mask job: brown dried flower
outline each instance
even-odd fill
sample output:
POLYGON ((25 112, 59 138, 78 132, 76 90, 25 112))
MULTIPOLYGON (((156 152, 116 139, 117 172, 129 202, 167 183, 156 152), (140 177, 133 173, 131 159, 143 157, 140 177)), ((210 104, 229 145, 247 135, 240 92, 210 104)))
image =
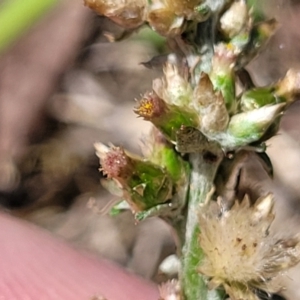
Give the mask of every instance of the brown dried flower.
POLYGON ((297 264, 300 259, 300 251, 299 238, 290 238, 280 239, 268 233, 274 217, 273 210, 273 196, 271 194, 260 198, 252 206, 247 195, 240 204, 237 200, 231 209, 225 210, 221 199, 216 202, 210 202, 203 209, 199 217, 199 221, 201 230, 200 239, 200 243, 205 255, 203 262, 200 267, 200 272, 210 278, 209 287, 212 288, 222 285, 232 300, 258 300, 256 293, 257 289, 263 290, 269 293, 274 293, 280 291, 283 287, 278 285, 277 279, 284 275, 283 271, 297 264))
POLYGON ((136 28, 140 26, 144 23, 146 10, 147 2, 146 0, 84 0, 84 4, 90 8, 96 11, 98 14, 103 15, 111 19, 118 24, 126 28, 131 29, 136 28))
POLYGON ((183 29, 184 19, 182 16, 178 16, 171 10, 161 2, 159 0, 158 3, 160 5, 152 5, 147 15, 147 20, 152 29, 164 36, 174 36, 179 35, 182 33, 183 29))

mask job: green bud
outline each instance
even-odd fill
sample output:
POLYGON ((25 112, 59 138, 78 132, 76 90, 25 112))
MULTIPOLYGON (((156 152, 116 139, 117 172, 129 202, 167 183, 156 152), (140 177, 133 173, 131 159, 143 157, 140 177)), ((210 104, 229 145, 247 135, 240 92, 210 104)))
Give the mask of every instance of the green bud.
POLYGON ((108 147, 98 142, 95 146, 97 155, 100 159, 101 169, 104 174, 110 179, 116 182, 119 187, 123 189, 123 197, 129 204, 134 213, 140 211, 149 209, 170 200, 173 192, 173 183, 170 177, 165 170, 149 161, 131 155, 119 147, 108 147))
POLYGON ((194 127, 197 127, 199 123, 197 113, 191 109, 185 107, 181 107, 164 102, 155 92, 151 92, 144 95, 144 97, 140 100, 138 106, 134 109, 135 113, 142 117, 146 120, 150 121, 166 136, 169 141, 176 142, 176 131, 183 125, 194 127))
POLYGON ((283 103, 285 99, 281 97, 280 97, 275 93, 274 92, 274 88, 267 87, 263 87, 261 88, 257 88, 249 90, 242 94, 240 101, 240 104, 241 110, 245 112, 260 108, 266 105, 273 104, 283 103))
POLYGON ((182 158, 178 152, 176 152, 172 144, 169 143, 158 129, 153 128, 146 143, 147 148, 148 146, 148 151, 143 151, 145 156, 154 163, 163 167, 167 170, 170 176, 174 183, 178 184, 182 184, 182 180, 187 180, 187 173, 189 169, 189 164, 185 161, 182 158), (152 148, 149 150, 150 146, 152 148))
POLYGON ((229 120, 229 116, 226 107, 223 96, 220 92, 215 93, 211 80, 207 74, 203 73, 200 79, 198 84, 194 90, 193 101, 194 107, 198 112, 200 116, 200 130, 204 133, 208 135, 214 133, 220 132, 225 130, 227 126, 229 120))
POLYGON ((225 148, 231 148, 244 146, 254 142, 260 140, 283 110, 285 106, 285 103, 281 103, 274 105, 267 105, 260 108, 238 114, 233 116, 230 121, 228 127, 227 134, 226 138, 223 139, 222 144, 225 148))
POLYGON ((235 94, 235 76, 234 69, 236 58, 235 49, 229 44, 221 43, 215 47, 215 52, 214 56, 212 60, 212 68, 210 74, 209 74, 215 90, 221 92, 223 96, 227 109, 229 113, 233 113, 236 109, 235 94))

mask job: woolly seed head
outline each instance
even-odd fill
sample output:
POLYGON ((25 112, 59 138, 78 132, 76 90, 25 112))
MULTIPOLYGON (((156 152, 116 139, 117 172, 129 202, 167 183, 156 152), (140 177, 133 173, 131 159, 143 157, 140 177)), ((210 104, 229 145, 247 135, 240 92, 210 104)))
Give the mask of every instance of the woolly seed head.
POLYGON ((269 234, 269 228, 274 218, 273 209, 273 196, 270 194, 266 196, 258 199, 254 205, 251 205, 247 195, 241 203, 236 202, 230 210, 224 210, 221 199, 217 202, 211 202, 204 208, 199 217, 200 229, 201 227, 200 242, 201 246, 205 254, 204 260, 200 267, 200 272, 211 278, 210 285, 211 288, 223 285, 226 291, 233 300, 244 299, 258 299, 255 293, 256 288, 269 292, 277 292, 282 288, 276 284, 274 279, 284 275, 282 272, 298 263, 300 259, 300 247, 298 238, 286 239, 279 239, 269 234))

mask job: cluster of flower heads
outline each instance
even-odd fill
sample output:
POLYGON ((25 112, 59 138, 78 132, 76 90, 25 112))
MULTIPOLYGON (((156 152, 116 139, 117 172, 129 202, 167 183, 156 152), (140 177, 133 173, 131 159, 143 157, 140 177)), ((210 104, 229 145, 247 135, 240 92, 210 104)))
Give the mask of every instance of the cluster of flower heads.
POLYGON ((160 208, 160 215, 165 214, 166 217, 170 217, 170 210, 182 209, 178 205, 171 201, 175 193, 185 200, 186 184, 189 175, 189 164, 178 155, 172 146, 159 131, 154 128, 148 138, 147 145, 144 149, 147 159, 137 156, 126 151, 121 147, 112 146, 108 147, 100 143, 95 143, 96 153, 100 160, 103 173, 108 177, 105 186, 113 193, 125 200, 129 205, 137 220, 141 220, 157 212, 160 208))
MULTIPOLYGON (((230 72, 223 72, 223 66, 213 67, 211 73, 207 74, 203 72, 196 86, 192 87, 187 78, 182 74, 177 66, 167 63, 164 69, 164 78, 155 80, 153 84, 153 91, 144 95, 135 110, 138 115, 151 122, 165 135, 168 140, 176 145, 178 137, 183 127, 190 127, 198 130, 210 141, 216 142, 225 150, 232 150, 246 146, 256 142, 261 143, 277 130, 279 118, 286 106, 294 100, 300 86, 300 74, 294 70, 288 71, 284 79, 269 87, 254 88, 244 91, 239 95, 235 96, 235 82, 233 78, 234 74, 230 72)), ((228 56, 226 51, 222 49, 222 53, 216 51, 214 59, 219 61, 226 60, 228 56)), ((196 144, 194 149, 199 149, 196 144)))
MULTIPOLYGON (((214 42, 213 51, 210 67, 204 70, 198 67, 203 63, 201 53, 197 53, 197 47, 192 40, 186 41, 182 40, 182 47, 192 47, 193 56, 199 59, 195 66, 191 66, 188 53, 185 57, 180 57, 178 65, 167 63, 164 68, 164 78, 155 80, 153 84, 153 91, 145 93, 135 111, 138 115, 151 122, 174 144, 179 140, 185 139, 182 133, 182 128, 192 128, 199 131, 203 136, 200 141, 207 140, 219 144, 224 151, 233 150, 254 143, 260 144, 277 130, 279 117, 288 103, 292 102, 300 87, 300 74, 293 70, 289 71, 283 80, 269 87, 245 89, 238 95, 236 91, 237 72, 255 56, 261 47, 273 33, 277 26, 276 21, 256 22, 252 16, 246 0, 227 1, 220 15, 217 26, 218 36, 214 42), (190 65, 182 65, 185 58, 190 65)), ((100 14, 104 15, 126 28, 137 28, 146 22, 155 30, 161 34, 170 37, 176 36, 180 37, 184 31, 190 32, 186 24, 203 22, 210 16, 209 11, 213 10, 213 2, 202 0, 107 0, 85 0, 85 4, 100 14)), ((195 144, 194 149, 199 150, 200 146, 195 144)), ((181 152, 180 146, 176 149, 181 152)))
POLYGON ((129 29, 134 29, 139 27, 146 22, 155 30, 162 35, 167 36, 174 36, 182 33, 188 20, 194 20, 201 21, 208 18, 209 13, 206 5, 202 4, 204 0, 154 0, 150 1, 146 0, 85 0, 85 5, 93 9, 101 15, 105 15, 123 27, 129 29))
POLYGON ((257 52, 273 33, 276 27, 275 20, 256 23, 245 0, 227 1, 220 14, 217 26, 218 36, 215 40, 209 68, 201 69, 202 57, 193 41, 184 41, 180 35, 184 31, 190 32, 185 26, 186 22, 195 23, 204 22, 213 8, 213 1, 195 0, 85 0, 85 4, 100 14, 105 15, 124 27, 130 29, 139 27, 146 22, 156 31, 171 38, 175 35, 182 41, 182 49, 186 46, 186 54, 177 57, 178 64, 167 62, 163 68, 164 76, 153 81, 153 91, 146 93, 138 103, 135 109, 137 115, 154 124, 157 129, 148 143, 155 145, 147 159, 138 158, 118 147, 107 147, 98 143, 97 152, 100 158, 103 172, 122 190, 123 197, 128 201, 133 212, 141 212, 171 201, 189 176, 187 165, 173 148, 172 143, 179 153, 196 152, 214 147, 228 151, 250 146, 261 147, 264 141, 275 133, 278 127, 280 117, 287 105, 293 101, 300 88, 300 74, 294 70, 288 71, 284 79, 268 87, 246 87, 240 83, 241 92, 236 92, 238 72, 257 52), (190 64, 189 55, 198 57, 194 66, 190 64), (162 132, 165 141, 158 137, 162 132), (175 175, 176 168, 181 176, 175 175))
MULTIPOLYGON (((107 186, 111 191, 118 190, 117 194, 127 201, 137 220, 156 214, 160 216, 171 218, 180 214, 185 206, 190 170, 190 166, 179 153, 200 152, 204 150, 216 148, 225 152, 251 146, 261 148, 265 140, 276 133, 282 113, 300 91, 300 72, 289 70, 283 79, 267 87, 256 87, 250 82, 244 82, 240 72, 244 67, 258 52, 273 33, 277 24, 274 20, 259 22, 252 16, 246 0, 227 0, 222 1, 206 0, 84 0, 85 4, 100 14, 106 16, 127 29, 131 30, 146 24, 163 36, 175 39, 182 53, 177 57, 178 64, 167 62, 163 67, 164 76, 154 80, 152 90, 142 96, 134 110, 137 115, 153 123, 154 128, 147 142, 148 148, 146 159, 131 154, 119 147, 108 147, 100 143, 95 145, 103 173, 108 176, 107 186), (223 7, 218 12, 215 36, 210 38, 213 43, 211 57, 200 51, 201 47, 192 36, 197 24, 210 18, 216 4, 223 2, 223 7)), ((201 211, 199 217, 200 234, 199 241, 205 257, 199 268, 199 272, 210 278, 209 287, 214 288, 222 285, 232 300, 248 299, 259 300, 256 290, 263 290, 269 293, 278 292, 282 287, 277 284, 283 271, 299 262, 300 258, 299 239, 278 239, 268 233, 274 217, 272 196, 268 195, 259 199, 251 205, 247 196, 241 203, 237 202, 229 209, 225 208, 221 200, 217 202, 209 202, 201 211)), ((161 299, 180 299, 180 288, 178 282, 169 282, 160 288, 161 299)))
MULTIPOLYGON (((135 29, 146 23, 154 30, 163 36, 172 37, 182 34, 193 21, 197 23, 205 21, 209 18, 214 10, 220 9, 218 6, 218 1, 204 0, 84 0, 85 5, 91 8, 99 14, 107 17, 126 29, 135 29)), ((250 16, 246 0, 240 0, 236 1, 230 0, 224 0, 227 8, 223 13, 220 19, 219 30, 225 37, 230 39, 235 38, 235 43, 242 43, 252 25, 252 19, 250 16)))

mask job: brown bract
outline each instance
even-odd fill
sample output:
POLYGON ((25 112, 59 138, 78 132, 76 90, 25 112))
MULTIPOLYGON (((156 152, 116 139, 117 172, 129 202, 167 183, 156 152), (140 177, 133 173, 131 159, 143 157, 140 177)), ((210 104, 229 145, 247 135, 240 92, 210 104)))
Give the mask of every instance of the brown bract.
POLYGON ((207 74, 203 73, 200 79, 198 84, 195 89, 193 95, 193 102, 195 109, 199 111, 201 115, 201 131, 205 133, 212 133, 219 132, 225 130, 228 124, 229 120, 229 116, 226 107, 224 99, 220 92, 215 92, 211 80, 207 74))

